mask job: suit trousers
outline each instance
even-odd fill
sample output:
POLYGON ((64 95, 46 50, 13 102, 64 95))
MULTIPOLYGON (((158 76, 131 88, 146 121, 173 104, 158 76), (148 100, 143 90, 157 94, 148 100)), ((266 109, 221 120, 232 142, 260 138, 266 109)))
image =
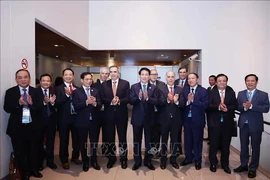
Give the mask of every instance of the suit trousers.
POLYGON ((258 169, 260 156, 260 147, 262 136, 262 132, 254 132, 250 131, 249 124, 246 123, 241 129, 240 127, 240 138, 241 150, 240 154, 241 166, 245 167, 246 166, 248 165, 249 159, 249 139, 251 136, 251 140, 252 154, 251 161, 249 165, 249 169, 254 171, 258 169))
POLYGON ((13 148, 16 160, 17 166, 18 164, 19 169, 21 169, 24 176, 27 175, 33 171, 37 170, 38 166, 37 156, 38 146, 38 140, 37 136, 36 131, 33 131, 33 123, 28 123, 30 124, 21 124, 19 128, 20 130, 20 134, 13 135, 11 138, 11 141, 13 148))
POLYGON ((192 123, 192 119, 190 118, 189 118, 185 120, 184 125, 184 142, 185 148, 184 146, 186 159, 188 161, 192 161, 194 156, 194 158, 195 162, 200 163, 202 162, 202 154, 203 140, 203 136, 204 126, 199 126, 195 124, 192 123))
POLYGON ((150 124, 145 123, 139 126, 137 125, 133 125, 133 145, 134 161, 139 164, 142 162, 141 148, 142 140, 142 136, 144 130, 145 147, 145 150, 144 163, 147 163, 152 160, 151 159, 153 155, 150 151, 151 147, 151 128, 150 124))
MULTIPOLYGON (((60 151, 59 153, 60 159, 63 164, 68 162, 69 152, 68 154, 69 138, 69 134, 71 131, 72 143, 72 159, 76 159, 79 158, 79 145, 78 132, 73 123, 71 123, 69 124, 61 122, 59 126, 60 144, 60 151)), ((72 116, 74 116, 73 114, 72 116)))
POLYGON ((43 165, 43 161, 45 156, 46 156, 47 162, 47 164, 51 164, 54 163, 54 148, 56 129, 56 124, 53 120, 55 119, 50 119, 53 117, 46 117, 48 118, 44 118, 43 121, 47 121, 49 123, 44 123, 41 128, 39 141, 39 145, 38 156, 39 156, 38 163, 39 165, 43 165), (44 156, 44 136, 46 139, 45 143, 46 147, 46 153, 44 156))
POLYGON ((230 146, 232 134, 229 132, 231 132, 228 128, 224 128, 224 127, 221 123, 221 126, 213 127, 209 127, 209 131, 211 135, 210 135, 212 138, 210 142, 209 158, 211 165, 218 165, 217 152, 220 147, 220 143, 222 145, 221 148, 221 164, 223 167, 227 167, 229 166, 229 162, 230 146))
POLYGON ((78 128, 79 141, 80 145, 80 149, 82 158, 82 162, 85 164, 89 164, 89 156, 87 155, 90 155, 92 163, 97 161, 97 157, 98 133, 98 125, 93 123, 89 128, 86 127, 82 128, 78 128), (88 141, 88 140, 88 136, 90 140, 90 147, 88 141))

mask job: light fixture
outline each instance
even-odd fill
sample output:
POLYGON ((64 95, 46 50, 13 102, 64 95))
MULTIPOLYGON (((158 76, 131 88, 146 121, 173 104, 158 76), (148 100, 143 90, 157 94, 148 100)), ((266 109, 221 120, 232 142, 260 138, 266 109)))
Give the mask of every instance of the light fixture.
POLYGON ((186 55, 183 56, 186 57, 186 55))
POLYGON ((162 58, 164 55, 165 54, 161 54, 162 58))
POLYGON ((70 62, 73 62, 73 60, 70 60, 70 62))
POLYGON ((56 44, 53 46, 57 47, 60 45, 56 44))
POLYGON ((58 55, 56 55, 56 58, 58 58, 58 55))

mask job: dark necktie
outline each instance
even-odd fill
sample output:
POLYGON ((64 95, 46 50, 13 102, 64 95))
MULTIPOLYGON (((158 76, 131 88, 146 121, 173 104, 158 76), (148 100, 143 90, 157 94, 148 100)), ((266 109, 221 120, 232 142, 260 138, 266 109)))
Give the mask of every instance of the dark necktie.
POLYGON ((181 86, 182 88, 184 85, 184 81, 182 79, 181 86))
POLYGON ((194 88, 191 89, 192 94, 194 94, 194 88))
POLYGON ((23 88, 25 89, 21 89, 24 91, 23 96, 23 101, 27 103, 28 103, 27 100, 27 92, 26 94, 27 89, 23 88))
MULTIPOLYGON (((51 114, 51 111, 49 105, 49 103, 47 103, 46 105, 47 111, 48 118, 51 114)), ((48 97, 47 90, 48 89, 44 89, 44 96, 47 97, 48 97)))

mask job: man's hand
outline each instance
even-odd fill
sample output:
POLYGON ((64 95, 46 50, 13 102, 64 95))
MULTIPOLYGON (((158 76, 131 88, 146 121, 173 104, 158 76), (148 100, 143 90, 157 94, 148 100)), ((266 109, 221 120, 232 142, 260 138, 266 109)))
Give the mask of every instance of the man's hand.
POLYGON ((49 100, 51 104, 55 104, 56 97, 55 93, 54 95, 50 95, 50 96, 49 100))
POLYGON ((140 88, 139 94, 139 98, 142 99, 142 90, 140 88))
POLYGON ((188 103, 190 103, 194 101, 194 94, 193 93, 189 93, 188 96, 188 103))
POLYGON ((65 94, 70 95, 71 95, 70 88, 69 87, 65 87, 65 94))
POLYGON ((221 102, 219 106, 220 110, 224 112, 227 112, 228 110, 226 105, 222 102, 221 102))
POLYGON ((180 95, 176 94, 173 96, 173 102, 176 103, 178 102, 179 96, 180 95))

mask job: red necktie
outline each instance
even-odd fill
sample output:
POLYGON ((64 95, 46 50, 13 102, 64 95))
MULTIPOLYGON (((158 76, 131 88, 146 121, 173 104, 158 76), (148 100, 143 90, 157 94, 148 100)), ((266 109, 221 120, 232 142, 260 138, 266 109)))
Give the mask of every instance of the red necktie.
POLYGON ((72 94, 73 93, 73 89, 71 83, 69 86, 70 90, 70 94, 72 94))
MULTIPOLYGON (((170 87, 170 93, 173 97, 174 96, 173 91, 173 87, 170 87)), ((171 103, 173 103, 173 100, 171 100, 171 103)))

